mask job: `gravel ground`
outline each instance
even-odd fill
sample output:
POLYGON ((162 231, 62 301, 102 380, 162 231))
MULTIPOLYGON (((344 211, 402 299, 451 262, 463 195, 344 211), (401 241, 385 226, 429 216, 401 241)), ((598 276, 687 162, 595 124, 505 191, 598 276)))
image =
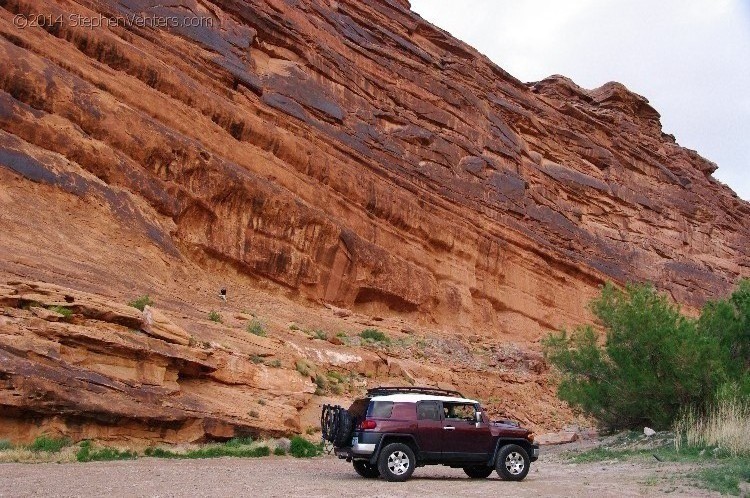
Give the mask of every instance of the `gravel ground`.
POLYGON ((490 496, 497 495, 520 496, 615 496, 619 497, 669 494, 673 496, 712 496, 703 490, 684 486, 675 475, 685 475, 689 468, 675 464, 646 461, 632 462, 600 462, 580 464, 565 463, 559 456, 559 450, 553 450, 534 464, 525 481, 518 483, 500 481, 495 474, 485 480, 472 480, 467 478, 461 469, 433 466, 418 468, 410 481, 403 483, 389 483, 382 480, 366 480, 355 474, 350 464, 329 456, 300 460, 288 457, 275 457, 255 459, 226 458, 199 460, 175 460, 144 458, 128 461, 58 464, 0 464, 0 497, 91 496, 112 498, 138 496, 165 497, 251 496, 255 497, 296 496, 376 497, 427 496, 490 496))

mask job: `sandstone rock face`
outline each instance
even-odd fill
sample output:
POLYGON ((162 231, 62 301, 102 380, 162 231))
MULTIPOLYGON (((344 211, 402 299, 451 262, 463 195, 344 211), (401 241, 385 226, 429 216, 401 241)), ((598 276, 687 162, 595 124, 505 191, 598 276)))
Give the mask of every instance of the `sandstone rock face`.
MULTIPOLYGON (((406 1, 249 0, 177 1, 155 6, 129 0, 56 1, 6 0, 0 8, 0 269, 5 281, 46 281, 93 293, 75 310, 91 327, 24 310, 4 321, 5 331, 30 330, 30 349, 41 336, 56 344, 95 333, 119 338, 100 354, 129 350, 116 369, 99 356, 85 361, 88 370, 164 392, 195 392, 167 410, 136 402, 131 421, 158 420, 188 425, 186 413, 201 412, 197 437, 250 423, 230 405, 196 409, 195 398, 218 403, 222 394, 274 384, 289 394, 285 406, 304 406, 310 392, 229 353, 208 360, 194 354, 183 331, 201 341, 215 332, 155 318, 144 327, 140 313, 120 303, 146 291, 161 298, 163 309, 194 318, 221 286, 230 288, 229 298, 250 306, 263 294, 283 297, 292 306, 328 303, 331 309, 401 320, 394 330, 428 329, 433 334, 454 334, 528 345, 556 327, 590 319, 584 305, 603 281, 651 281, 690 308, 725 293, 741 276, 750 276, 750 205, 710 176, 716 166, 662 132, 658 114, 645 99, 615 82, 587 91, 560 75, 524 85, 470 47, 412 13, 406 1), (162 343, 170 345, 144 371, 129 363, 131 353, 162 343), (149 333, 134 347, 111 327, 131 328, 149 333), (89 19, 116 19, 91 27, 89 19), (30 23, 19 29, 17 14, 30 23)), ((15 371, 34 371, 39 357, 27 353, 11 357, 15 371)), ((307 354, 334 365, 333 356, 284 347, 284 359, 307 354)), ((21 310, 25 304, 11 295, 2 306, 21 310)), ((75 413, 100 410, 83 398, 75 413)), ((533 375, 544 376, 544 365, 528 359, 533 375)), ((498 358, 495 365, 516 364, 512 358, 498 358)), ((277 348, 259 339, 254 348, 277 348)), ((463 383, 449 376, 434 382, 463 383)), ((52 307, 57 301, 32 298, 52 307)), ((27 408, 14 405, 19 418, 27 408)))

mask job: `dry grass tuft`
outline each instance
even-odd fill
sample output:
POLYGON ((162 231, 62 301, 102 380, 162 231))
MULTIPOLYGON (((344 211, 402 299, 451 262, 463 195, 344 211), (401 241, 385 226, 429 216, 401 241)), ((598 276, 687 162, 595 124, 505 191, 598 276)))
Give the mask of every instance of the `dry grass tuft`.
POLYGON ((675 424, 674 429, 676 433, 684 437, 675 437, 675 445, 678 452, 681 445, 685 444, 689 447, 717 447, 725 451, 734 457, 741 455, 750 455, 750 401, 736 398, 721 401, 707 414, 700 416, 694 411, 686 412, 675 424))

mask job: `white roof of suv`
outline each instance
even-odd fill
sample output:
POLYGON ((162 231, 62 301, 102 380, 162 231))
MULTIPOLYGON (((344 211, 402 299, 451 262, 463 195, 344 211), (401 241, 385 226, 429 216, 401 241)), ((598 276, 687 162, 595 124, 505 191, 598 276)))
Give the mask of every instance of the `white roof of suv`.
POLYGON ((436 401, 460 403, 474 404, 478 404, 478 401, 470 399, 450 396, 443 396, 427 394, 407 393, 396 393, 398 394, 379 395, 371 397, 371 401, 409 402, 414 403, 421 401, 436 401))

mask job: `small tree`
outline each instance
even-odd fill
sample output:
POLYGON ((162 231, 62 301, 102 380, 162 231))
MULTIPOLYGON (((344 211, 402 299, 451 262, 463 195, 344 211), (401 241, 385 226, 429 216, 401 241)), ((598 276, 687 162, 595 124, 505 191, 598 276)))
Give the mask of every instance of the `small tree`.
POLYGON ((668 428, 683 406, 699 406, 709 399, 716 388, 726 377, 726 371, 721 359, 719 340, 713 335, 699 333, 695 320, 684 317, 677 308, 650 286, 632 284, 623 291, 608 283, 590 306, 606 331, 604 346, 599 346, 596 332, 589 326, 579 327, 570 334, 564 331, 544 339, 545 356, 563 374, 558 391, 560 398, 599 420, 606 427, 614 429, 647 425, 657 428, 668 428))

